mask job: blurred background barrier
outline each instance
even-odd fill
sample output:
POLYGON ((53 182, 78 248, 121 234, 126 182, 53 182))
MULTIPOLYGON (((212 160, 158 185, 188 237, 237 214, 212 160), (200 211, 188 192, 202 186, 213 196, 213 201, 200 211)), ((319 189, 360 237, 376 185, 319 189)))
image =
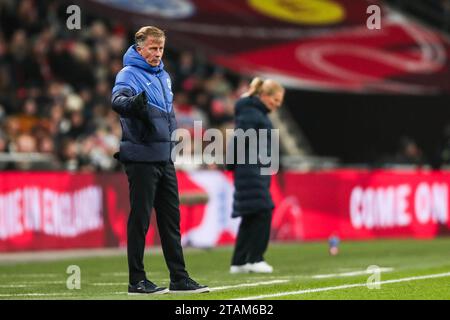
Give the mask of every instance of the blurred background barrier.
MULTIPOLYGON (((126 241, 126 221, 128 212, 127 183, 121 164, 113 158, 121 140, 121 129, 117 115, 110 109, 111 89, 117 73, 122 67, 122 56, 133 40, 134 32, 142 25, 155 25, 165 29, 167 36, 164 63, 172 78, 177 124, 197 138, 193 123, 202 121, 203 129, 216 128, 223 132, 234 127, 234 103, 247 88, 252 76, 273 77, 287 87, 284 106, 270 117, 280 133, 280 172, 273 180, 272 195, 277 205, 274 213, 272 237, 278 240, 305 240, 324 239, 334 232, 344 239, 363 239, 385 237, 407 237, 430 238, 448 233, 448 176, 450 164, 450 0, 285 0, 241 0, 231 1, 175 0, 112 1, 97 0, 67 1, 49 0, 0 0, 0 251, 85 247, 124 246, 126 241), (368 5, 380 6, 380 29, 367 29, 368 5), (69 5, 79 6, 79 24, 69 28, 69 5)), ((221 166, 194 162, 177 164, 181 201, 183 244, 202 247, 233 243, 239 220, 231 220, 232 176, 221 166)), ((147 242, 157 244, 157 230, 153 220, 147 242)), ((202 158, 202 150, 191 150, 194 159, 202 158)))
POLYGON ((285 197, 292 197, 298 200, 301 213, 302 239, 325 239, 334 233, 345 239, 372 239, 390 237, 433 238, 437 236, 450 234, 449 207, 449 194, 450 172, 430 172, 404 168, 396 170, 366 170, 342 169, 319 172, 303 173, 287 172, 284 177, 285 184, 284 193, 285 197))
MULTIPOLYGON (((434 172, 421 172, 405 169, 401 171, 383 170, 376 171, 345 169, 317 172, 287 172, 274 177, 271 190, 276 205, 272 225, 272 240, 288 241, 311 240, 326 240, 331 234, 346 240, 357 239, 399 238, 405 237, 430 239, 450 233, 449 208, 449 195, 450 173, 434 172)), ((106 174, 32 173, 11 172, 0 174, 0 251, 111 247, 126 247, 126 224, 129 207, 127 194, 123 190, 127 182, 123 175, 115 173, 106 174)), ((183 245, 206 248, 234 243, 239 219, 231 219, 233 185, 231 172, 199 170, 190 172, 178 172, 180 197, 185 199, 195 194, 198 201, 181 204, 181 228, 183 245)), ((154 214, 147 238, 147 245, 159 245, 154 214)))

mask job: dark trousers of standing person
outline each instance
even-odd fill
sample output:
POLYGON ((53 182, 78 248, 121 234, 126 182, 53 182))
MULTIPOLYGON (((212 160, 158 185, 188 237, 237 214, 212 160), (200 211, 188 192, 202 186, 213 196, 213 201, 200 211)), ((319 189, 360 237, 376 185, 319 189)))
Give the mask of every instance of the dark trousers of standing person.
POLYGON ((163 254, 170 273, 170 279, 174 282, 189 276, 186 270, 181 243, 178 187, 175 169, 173 163, 149 163, 136 162, 132 163, 125 163, 125 170, 128 177, 129 186, 130 204, 131 209, 127 226, 127 250, 130 284, 135 284, 147 277, 144 268, 145 239, 149 227, 152 208, 155 208, 156 216, 163 254))
POLYGON ((270 237, 272 214, 270 210, 266 212, 260 212, 243 216, 239 228, 232 260, 232 265, 244 265, 247 263, 254 263, 263 261, 264 259, 263 255, 267 249, 270 237))

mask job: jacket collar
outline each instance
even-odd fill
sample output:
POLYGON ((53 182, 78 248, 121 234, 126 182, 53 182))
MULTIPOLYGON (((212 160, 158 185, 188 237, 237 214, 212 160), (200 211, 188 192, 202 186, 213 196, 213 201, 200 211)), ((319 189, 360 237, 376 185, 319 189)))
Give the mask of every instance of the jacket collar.
POLYGON ((250 97, 251 101, 251 103, 253 106, 261 111, 266 114, 270 112, 270 109, 267 108, 265 104, 261 101, 259 97, 255 96, 251 96, 253 97, 250 97))
POLYGON ((148 64, 142 56, 137 52, 136 47, 135 45, 131 45, 126 52, 123 57, 123 66, 134 66, 145 70, 153 74, 156 74, 164 70, 164 65, 162 60, 158 66, 154 67, 148 64))

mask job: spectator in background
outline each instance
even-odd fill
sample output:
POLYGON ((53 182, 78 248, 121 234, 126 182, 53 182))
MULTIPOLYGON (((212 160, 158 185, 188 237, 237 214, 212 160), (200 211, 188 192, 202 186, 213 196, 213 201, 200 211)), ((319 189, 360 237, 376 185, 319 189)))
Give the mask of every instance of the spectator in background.
POLYGON ((62 163, 64 169, 70 171, 74 171, 79 169, 80 165, 80 161, 78 157, 77 146, 76 142, 74 140, 66 138, 66 139, 62 141, 60 150, 61 154, 60 156, 62 163))
POLYGON ((79 144, 73 139, 67 137, 62 140, 60 148, 60 156, 62 169, 69 171, 94 171, 94 167, 80 150, 81 148, 79 144))
MULTIPOLYGON (((0 129, 0 154, 8 152, 8 142, 7 137, 0 129)), ((9 162, 5 161, 0 161, 0 170, 4 170, 5 169, 10 165, 9 162)))
POLYGON ((22 153, 29 153, 36 152, 37 150, 37 142, 35 138, 31 135, 27 133, 21 133, 14 142, 14 146, 15 152, 22 153))
POLYGON ((0 153, 5 152, 7 151, 8 147, 8 143, 6 135, 0 130, 0 153))
POLYGON ((442 8, 443 8, 443 28, 446 33, 450 32, 450 0, 440 0, 442 8))
POLYGON ((38 143, 38 151, 45 154, 54 154, 56 150, 55 147, 54 141, 50 135, 45 135, 47 136, 42 136, 38 143))
MULTIPOLYGON (((23 133, 18 135, 16 139, 12 143, 12 149, 17 153, 33 153, 37 152, 37 142, 35 138, 31 135, 27 133, 23 133)), ((29 170, 33 168, 33 163, 29 161, 23 161, 19 160, 14 162, 13 169, 20 170, 29 170)))
POLYGON ((442 136, 439 140, 437 145, 431 158, 431 165, 433 169, 439 169, 443 167, 441 166, 446 166, 450 165, 450 123, 447 123, 444 128, 442 136))
POLYGON ((84 116, 81 110, 77 110, 79 111, 74 111, 70 113, 70 128, 67 133, 66 135, 73 139, 76 139, 88 134, 87 128, 84 116))
POLYGON ((394 158, 394 162, 397 164, 401 164, 410 165, 420 166, 424 165, 425 161, 422 151, 415 141, 410 137, 405 136, 400 139, 399 145, 399 149, 397 153, 394 158))
POLYGON ((182 89, 182 84, 189 78, 193 75, 195 74, 195 67, 194 58, 193 54, 187 51, 182 51, 179 57, 178 63, 175 69, 175 78, 177 79, 177 83, 174 87, 174 91, 178 91, 182 89))
POLYGON ((207 92, 208 92, 215 97, 225 97, 232 93, 232 89, 231 85, 226 78, 223 70, 219 69, 216 69, 210 78, 208 78, 205 82, 205 88, 207 92))
POLYGON ((174 103, 174 107, 176 111, 177 117, 177 125, 181 128, 185 128, 189 130, 193 130, 195 121, 200 122, 204 128, 208 127, 208 120, 206 115, 198 108, 194 105, 190 103, 189 98, 187 94, 183 92, 175 93, 174 103))

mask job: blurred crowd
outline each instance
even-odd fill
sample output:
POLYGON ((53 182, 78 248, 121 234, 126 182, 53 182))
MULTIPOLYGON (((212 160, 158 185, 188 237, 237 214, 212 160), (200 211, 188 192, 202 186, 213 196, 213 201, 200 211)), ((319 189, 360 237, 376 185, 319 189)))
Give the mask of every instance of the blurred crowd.
MULTIPOLYGON (((110 98, 116 75, 122 67, 122 56, 132 42, 135 30, 120 23, 102 19, 83 11, 81 30, 69 30, 66 25, 68 3, 55 0, 0 0, 0 170, 34 170, 112 171, 120 169, 120 165, 112 156, 118 151, 121 134, 121 129, 117 114, 111 110, 110 98)), ((172 78, 175 108, 179 127, 188 129, 194 139, 194 121, 202 121, 202 129, 217 128, 224 132, 233 126, 233 110, 236 99, 246 90, 249 80, 210 64, 200 52, 181 51, 175 50, 169 36, 166 43, 164 63, 172 78)), ((418 143, 412 137, 401 137, 395 154, 380 157, 375 160, 381 167, 387 163, 411 164, 418 166, 429 163, 436 168, 450 164, 450 129, 446 128, 439 149, 427 160, 418 143)))
MULTIPOLYGON (((16 1, 0 0, 0 155, 38 154, 48 156, 44 162, 32 161, 10 161, 0 158, 0 169, 49 169, 83 171, 117 170, 119 165, 112 155, 118 150, 121 132, 118 116, 111 110, 110 97, 116 74, 122 67, 122 56, 133 40, 134 31, 118 23, 113 23, 88 16, 84 11, 81 30, 69 30, 66 26, 66 5, 57 1, 42 1, 26 0, 16 1)), ((248 79, 241 79, 235 75, 208 64, 201 56, 192 52, 179 52, 172 50, 168 38, 164 60, 167 69, 172 76, 174 99, 178 125, 189 130, 193 129, 194 121, 203 121, 203 128, 213 127, 225 130, 233 126, 233 108, 235 100, 246 88, 248 79)))
POLYGON ((417 0, 413 1, 409 0, 384 0, 387 2, 394 5, 404 11, 416 16, 420 19, 432 25, 436 28, 440 29, 445 32, 450 33, 450 0, 417 0))

